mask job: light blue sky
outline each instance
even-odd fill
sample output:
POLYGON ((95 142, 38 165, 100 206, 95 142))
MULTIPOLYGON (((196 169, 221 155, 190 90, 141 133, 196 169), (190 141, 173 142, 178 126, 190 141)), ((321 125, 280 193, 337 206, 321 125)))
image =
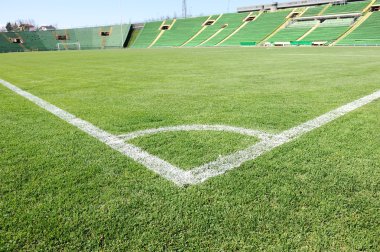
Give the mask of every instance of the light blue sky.
MULTIPOLYGON (((144 21, 150 18, 158 18, 169 15, 173 16, 175 12, 180 17, 182 13, 182 0, 158 0, 154 1, 142 0, 109 0, 105 1, 95 0, 82 0, 47 1, 37 0, 33 1, 29 0, 15 0, 13 1, 5 1, 0 4, 1 11, 0 20, 0 27, 5 26, 6 22, 21 19, 34 19, 37 25, 45 25, 49 24, 58 25, 59 28, 64 28, 84 26, 102 25, 120 23, 121 18, 125 22, 137 22, 144 21)), ((188 4, 188 11, 192 16, 223 13, 227 12, 229 3, 230 2, 229 12, 236 12, 237 7, 266 3, 271 3, 274 1, 262 0, 187 0, 188 4)))

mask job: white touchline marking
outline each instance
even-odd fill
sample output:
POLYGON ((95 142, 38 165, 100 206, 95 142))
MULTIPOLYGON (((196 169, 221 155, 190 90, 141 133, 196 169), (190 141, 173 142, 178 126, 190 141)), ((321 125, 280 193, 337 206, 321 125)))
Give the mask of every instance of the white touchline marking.
POLYGON ((260 131, 242 128, 222 125, 186 125, 144 130, 118 136, 112 134, 100 129, 92 124, 77 117, 15 86, 10 83, 0 79, 0 83, 5 87, 22 96, 65 121, 104 143, 113 149, 127 156, 151 170, 180 186, 195 184, 201 183, 212 177, 217 176, 240 166, 245 162, 252 160, 267 152, 300 136, 324 125, 375 100, 380 98, 380 90, 338 108, 290 129, 277 134, 271 134, 260 131), (191 131, 194 130, 207 130, 233 132, 245 135, 258 137, 261 141, 243 150, 238 151, 229 155, 223 156, 212 162, 200 166, 188 171, 185 171, 151 154, 132 144, 126 143, 127 140, 151 134, 156 134, 161 132, 180 131, 191 131))

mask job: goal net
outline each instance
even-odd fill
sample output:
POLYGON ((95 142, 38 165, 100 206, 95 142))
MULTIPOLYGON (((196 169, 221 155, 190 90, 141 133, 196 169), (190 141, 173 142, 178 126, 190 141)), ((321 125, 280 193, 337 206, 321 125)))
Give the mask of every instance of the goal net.
POLYGON ((56 47, 58 51, 63 50, 80 50, 81 48, 80 43, 78 42, 76 43, 57 43, 56 47))

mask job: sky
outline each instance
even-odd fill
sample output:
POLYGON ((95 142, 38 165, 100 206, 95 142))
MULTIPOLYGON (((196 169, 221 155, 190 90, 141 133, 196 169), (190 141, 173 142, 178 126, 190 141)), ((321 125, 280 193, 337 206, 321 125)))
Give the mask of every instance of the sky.
MULTIPOLYGON (((37 25, 56 25, 60 28, 65 28, 102 25, 116 24, 121 22, 126 23, 134 23, 147 21, 149 19, 157 19, 164 16, 169 16, 173 17, 176 14, 179 18, 182 14, 182 0, 158 0, 154 1, 142 0, 109 0, 105 1, 95 0, 84 0, 80 1, 76 0, 53 1, 31 0, 17 0, 13 1, 3 1, 0 4, 1 11, 0 20, 0 27, 4 27, 8 21, 25 20, 34 20, 37 25)), ((275 2, 266 0, 187 0, 188 13, 194 16, 225 13, 228 12, 236 12, 238 7, 275 2)))

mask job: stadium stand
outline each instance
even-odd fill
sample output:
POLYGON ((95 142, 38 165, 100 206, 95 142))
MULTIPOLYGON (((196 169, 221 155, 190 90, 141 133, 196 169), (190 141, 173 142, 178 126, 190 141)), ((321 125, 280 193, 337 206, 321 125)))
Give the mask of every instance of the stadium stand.
POLYGON ((316 25, 316 24, 320 22, 317 20, 311 20, 307 21, 304 21, 294 22, 290 24, 289 24, 287 28, 309 28, 309 29, 316 25))
POLYGON ((331 45, 380 45, 380 0, 338 1, 314 0, 310 2, 298 2, 278 3, 270 5, 262 5, 239 8, 240 13, 230 13, 184 19, 176 19, 146 23, 107 26, 79 28, 52 31, 14 32, 0 32, 0 52, 44 51, 62 49, 86 49, 100 49, 129 47, 134 48, 167 47, 189 47, 234 46, 271 45, 331 45))
POLYGON ((265 13, 261 15, 254 20, 250 22, 234 35, 222 43, 221 42, 221 46, 237 46, 241 44, 239 43, 246 42, 250 42, 259 43, 269 35, 276 29, 286 21, 286 17, 290 14, 291 10, 284 10, 280 11, 271 13, 265 13))
POLYGON ((130 47, 128 48, 132 47, 132 46, 135 42, 137 38, 137 36, 138 38, 141 32, 141 29, 133 29, 132 33, 131 34, 130 38, 127 42, 127 47, 130 47))
POLYGON ((148 48, 159 34, 161 30, 160 29, 160 28, 163 23, 162 21, 158 21, 160 22, 156 22, 146 23, 140 33, 135 42, 132 46, 132 48, 148 48))
POLYGON ((0 38, 0 52, 20 52, 25 51, 23 48, 18 45, 20 44, 14 43, 12 41, 12 39, 17 39, 17 36, 14 34, 16 33, 1 33, 0 38))
POLYGON ((374 45, 380 46, 380 12, 373 12, 366 20, 346 37, 337 44, 340 45, 353 45, 357 46, 374 45))
POLYGON ((32 31, 34 32, 21 32, 19 33, 24 40, 24 46, 28 49, 32 51, 45 51, 50 49, 44 45, 43 41, 39 35, 39 32, 38 32, 32 31))
POLYGON ((38 51, 42 51, 57 50, 58 43, 61 43, 61 49, 68 49, 70 43, 80 44, 81 49, 91 49, 114 48, 122 48, 131 26, 127 24, 122 26, 120 25, 71 29, 50 31, 41 31, 21 32, 17 33, 13 32, 6 32, 0 33, 0 52, 38 51), (20 39, 20 43, 14 43, 11 41, 20 39))
POLYGON ((157 41, 154 45, 154 47, 177 47, 182 45, 198 32, 202 28, 204 23, 209 17, 196 17, 198 18, 179 19, 174 23, 170 29, 164 31, 161 37, 157 41))
POLYGON ((308 17, 315 16, 319 15, 324 8, 326 8, 326 5, 321 5, 319 6, 312 6, 307 9, 303 14, 302 17, 308 17))
POLYGON ((354 21, 354 19, 352 18, 348 18, 344 19, 332 19, 326 20, 320 24, 318 28, 317 28, 302 40, 307 41, 323 41, 327 42, 324 44, 329 44, 334 41, 346 31, 347 31, 350 26, 354 21))
MULTIPOLYGON (((59 48, 63 49, 62 50, 72 48, 67 44, 72 43, 77 43, 76 34, 75 29, 69 29, 65 30, 60 30, 54 31, 52 32, 56 41, 55 42, 55 47, 58 48, 58 43, 60 43, 61 44, 59 48)), ((82 28, 78 28, 77 30, 82 30, 82 28)), ((84 48, 87 49, 91 49, 89 48, 84 48)))
POLYGON ((70 30, 68 32, 69 37, 66 42, 68 43, 74 43, 79 42, 81 47, 81 49, 100 49, 101 47, 101 40, 99 35, 99 31, 96 30, 98 29, 92 28, 78 28, 80 29, 70 30))
POLYGON ((177 19, 172 19, 174 20, 167 20, 163 21, 161 25, 160 26, 159 31, 160 31, 153 41, 153 42, 147 47, 150 48, 156 44, 156 43, 161 37, 165 32, 166 31, 172 29, 173 25, 176 23, 177 19))
POLYGON ((101 47, 104 49, 117 48, 122 48, 124 45, 126 37, 127 38, 129 31, 130 33, 131 26, 129 25, 113 25, 115 26, 105 27, 100 27, 100 35, 102 39, 101 47))
POLYGON ((371 1, 360 1, 358 2, 349 2, 344 4, 340 4, 332 5, 328 8, 326 10, 323 14, 325 15, 340 14, 351 13, 355 13, 362 12, 365 7, 367 7, 370 2, 371 1))
POLYGON ((58 41, 57 40, 55 36, 55 32, 53 31, 40 31, 36 32, 40 38, 40 39, 42 43, 46 49, 47 50, 56 50, 56 46, 58 41))
POLYGON ((199 45, 201 43, 207 39, 215 33, 215 31, 219 30, 219 20, 223 17, 223 13, 219 15, 214 15, 209 17, 203 25, 202 29, 198 31, 195 35, 183 44, 182 46, 190 47, 199 45))
POLYGON ((339 18, 337 19, 328 19, 321 23, 320 27, 332 27, 345 26, 349 26, 354 23, 354 18, 339 18))
POLYGON ((69 43, 80 43, 81 49, 94 49, 117 48, 122 48, 124 44, 125 40, 130 29, 130 25, 116 25, 112 26, 95 27, 72 29, 66 31, 69 37, 67 41, 69 43))
MULTIPOLYGON (((202 41, 198 41, 198 46, 203 46, 207 47, 216 45, 232 33, 237 29, 244 23, 244 19, 247 17, 247 13, 239 13, 237 14, 224 14, 212 28, 209 33, 206 34, 206 36, 202 37, 202 41)), ((252 15, 254 15, 253 12, 252 15)))
POLYGON ((281 30, 268 40, 271 42, 286 42, 295 41, 301 37, 319 22, 320 21, 314 20, 310 20, 312 21, 308 21, 296 22, 292 23, 285 28, 281 30))

